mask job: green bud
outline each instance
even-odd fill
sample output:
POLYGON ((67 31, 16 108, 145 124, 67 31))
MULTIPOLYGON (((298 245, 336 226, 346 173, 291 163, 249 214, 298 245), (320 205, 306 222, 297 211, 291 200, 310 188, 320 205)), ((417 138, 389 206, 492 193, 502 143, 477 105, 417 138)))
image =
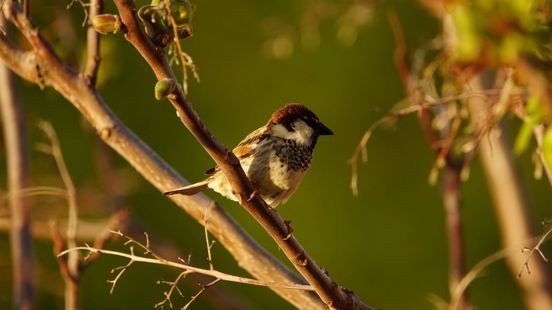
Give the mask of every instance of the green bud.
POLYGON ((122 23, 118 15, 108 14, 101 14, 94 17, 92 21, 92 25, 95 30, 100 33, 105 35, 111 33, 117 33, 121 28, 122 23))
POLYGON ((162 79, 157 82, 155 86, 155 97, 157 100, 161 100, 169 95, 176 89, 177 85, 176 81, 173 79, 162 79))

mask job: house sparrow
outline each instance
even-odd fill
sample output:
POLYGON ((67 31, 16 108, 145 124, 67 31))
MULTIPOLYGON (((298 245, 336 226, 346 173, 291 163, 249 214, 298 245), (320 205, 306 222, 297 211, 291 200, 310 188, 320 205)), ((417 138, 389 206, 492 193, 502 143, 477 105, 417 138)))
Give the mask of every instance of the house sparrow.
MULTIPOLYGON (((277 207, 280 203, 285 203, 295 191, 301 182, 311 162, 313 150, 320 135, 333 135, 332 131, 319 121, 318 117, 314 113, 304 106, 299 104, 289 104, 272 114, 267 124, 252 132, 233 149, 233 153, 237 156, 244 171, 254 186, 256 193, 261 195, 265 202, 273 208, 277 207)), ((231 200, 238 201, 227 179, 219 168, 215 167, 205 172, 210 176, 203 181, 163 193, 167 195, 179 194, 192 195, 204 190, 210 188, 231 200)))

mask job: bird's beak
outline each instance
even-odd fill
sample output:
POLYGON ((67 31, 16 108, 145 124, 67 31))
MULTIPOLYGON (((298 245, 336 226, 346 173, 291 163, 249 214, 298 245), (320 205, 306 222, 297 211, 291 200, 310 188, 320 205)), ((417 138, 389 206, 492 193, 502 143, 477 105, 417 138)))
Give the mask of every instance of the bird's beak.
POLYGON ((322 123, 319 123, 317 127, 317 133, 320 135, 332 135, 334 134, 331 129, 330 129, 322 123))

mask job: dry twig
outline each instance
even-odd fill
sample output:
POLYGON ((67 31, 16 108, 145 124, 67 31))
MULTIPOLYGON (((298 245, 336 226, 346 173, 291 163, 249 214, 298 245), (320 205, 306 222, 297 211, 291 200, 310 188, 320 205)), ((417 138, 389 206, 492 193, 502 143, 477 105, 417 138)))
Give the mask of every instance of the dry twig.
POLYGON ((132 264, 137 262, 146 263, 157 265, 162 265, 177 268, 182 270, 205 275, 225 281, 252 285, 270 287, 276 287, 288 289, 311 291, 315 289, 310 285, 269 282, 262 281, 250 278, 241 277, 228 274, 215 270, 199 268, 183 262, 182 259, 180 263, 166 260, 156 254, 144 244, 125 235, 118 231, 114 231, 111 233, 127 238, 125 245, 129 246, 130 253, 124 253, 110 250, 100 249, 88 246, 82 246, 68 249, 58 254, 58 256, 63 256, 74 251, 84 251, 121 257, 129 259, 128 263, 122 266, 117 267, 112 270, 112 273, 118 272, 114 279, 108 281, 112 286, 111 292, 122 275, 132 264), (134 244, 145 250, 144 255, 149 255, 153 257, 138 256, 134 253, 134 244))
POLYGON ((529 274, 531 273, 529 265, 529 261, 533 255, 534 253, 538 253, 544 262, 548 262, 548 260, 544 254, 541 249, 542 244, 547 240, 552 232, 552 228, 549 228, 546 232, 538 241, 533 247, 529 248, 524 248, 522 249, 522 253, 528 253, 526 259, 523 264, 518 274, 518 278, 522 276, 523 270, 527 270, 528 275, 529 274))

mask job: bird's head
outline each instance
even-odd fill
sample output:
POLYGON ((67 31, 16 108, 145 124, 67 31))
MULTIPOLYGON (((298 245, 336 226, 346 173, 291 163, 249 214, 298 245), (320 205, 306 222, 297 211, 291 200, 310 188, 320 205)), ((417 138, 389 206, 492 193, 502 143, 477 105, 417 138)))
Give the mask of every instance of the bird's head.
POLYGON ((323 135, 333 135, 333 133, 328 127, 321 123, 319 119, 311 110, 300 104, 292 103, 281 108, 272 115, 267 125, 270 129, 273 135, 281 138, 293 140, 300 144, 315 146, 318 136, 323 135))

